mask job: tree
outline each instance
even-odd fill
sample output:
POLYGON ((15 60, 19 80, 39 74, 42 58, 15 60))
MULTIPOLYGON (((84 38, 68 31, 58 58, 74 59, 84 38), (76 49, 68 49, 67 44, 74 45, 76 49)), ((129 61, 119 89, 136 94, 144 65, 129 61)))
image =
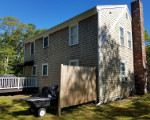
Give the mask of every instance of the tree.
POLYGON ((146 48, 146 57, 149 70, 150 72, 150 45, 147 45, 146 48))
MULTIPOLYGON (((149 70, 150 72, 150 45, 148 44, 147 43, 146 50, 146 57, 149 70)), ((145 29, 145 38, 148 43, 150 43, 150 37, 147 31, 145 29)))
POLYGON ((150 37, 146 29, 145 32, 145 40, 149 42, 150 42, 150 37))
MULTIPOLYGON (((36 34, 38 30, 36 30, 36 26, 33 24, 25 24, 18 19, 14 17, 8 16, 4 16, 6 17, 0 18, 0 75, 5 74, 16 74, 17 76, 21 76, 22 74, 22 69, 17 68, 12 66, 12 65, 16 63, 20 63, 23 62, 24 57, 23 54, 23 41, 31 36, 36 34)), ((38 34, 39 33, 44 30, 39 30, 38 34)))

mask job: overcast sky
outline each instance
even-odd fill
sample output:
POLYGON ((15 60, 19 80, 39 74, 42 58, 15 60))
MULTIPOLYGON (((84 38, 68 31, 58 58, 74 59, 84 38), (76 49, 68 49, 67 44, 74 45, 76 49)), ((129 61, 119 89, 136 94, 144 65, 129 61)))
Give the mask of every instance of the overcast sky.
MULTIPOLYGON (((18 18, 23 22, 28 23, 32 23, 36 25, 38 29, 39 28, 41 29, 46 28, 50 28, 68 19, 93 7, 97 5, 110 5, 127 4, 130 10, 130 3, 135 0, 0 0, 0 17, 9 16, 17 17, 18 18)), ((149 34, 150 34, 150 0, 142 0, 144 7, 144 15, 145 25, 145 29, 147 29, 149 34)))

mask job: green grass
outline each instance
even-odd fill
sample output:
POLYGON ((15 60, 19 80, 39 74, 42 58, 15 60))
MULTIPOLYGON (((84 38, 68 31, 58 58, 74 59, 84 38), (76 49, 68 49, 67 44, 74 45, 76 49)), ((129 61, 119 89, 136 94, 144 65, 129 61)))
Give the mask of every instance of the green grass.
POLYGON ((53 110, 52 109, 47 111, 48 112, 47 115, 41 118, 38 118, 31 114, 28 109, 29 109, 29 107, 26 102, 25 102, 19 99, 23 97, 29 97, 27 96, 19 95, 17 96, 1 96, 0 99, 0 120, 2 119, 3 120, 54 120, 52 119, 59 120, 92 120, 99 120, 97 119, 106 120, 149 120, 150 118, 150 95, 141 96, 137 96, 126 99, 122 101, 117 101, 97 107, 96 108, 95 104, 88 104, 75 107, 70 107, 72 108, 65 109, 62 111, 62 115, 61 117, 57 117, 56 114, 57 109, 53 110))

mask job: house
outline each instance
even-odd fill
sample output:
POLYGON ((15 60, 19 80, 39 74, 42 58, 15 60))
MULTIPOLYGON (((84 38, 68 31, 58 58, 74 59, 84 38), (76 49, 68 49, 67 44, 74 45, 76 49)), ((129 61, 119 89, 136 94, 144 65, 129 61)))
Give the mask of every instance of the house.
POLYGON ((141 52, 142 50, 142 46, 145 41, 142 40, 143 35, 143 31, 141 30, 141 26, 144 26, 143 19, 141 16, 143 16, 143 10, 141 1, 137 0, 132 3, 132 13, 133 19, 131 16, 127 5, 115 5, 97 6, 74 17, 58 25, 28 39, 24 43, 24 62, 29 63, 33 61, 33 64, 28 65, 27 63, 24 68, 24 76, 37 76, 39 81, 39 87, 59 85, 60 75, 60 68, 61 64, 79 66, 92 67, 96 66, 97 70, 98 90, 99 101, 108 102, 116 99, 117 98, 128 97, 132 91, 136 90, 138 94, 138 90, 142 93, 144 90, 144 82, 139 81, 145 77, 139 78, 137 73, 143 74, 142 70, 137 70, 141 67, 143 67, 145 60, 140 56, 145 56, 145 51, 141 52), (134 78, 135 78, 139 79, 137 83, 134 78), (135 63, 139 67, 135 68, 135 63), (143 62, 142 65, 139 61, 143 62), (134 23, 132 27, 132 22, 134 23), (140 89, 136 89, 140 87, 141 85, 140 89), (135 82, 137 86, 135 86, 135 82), (137 76, 136 78, 135 73, 137 76))

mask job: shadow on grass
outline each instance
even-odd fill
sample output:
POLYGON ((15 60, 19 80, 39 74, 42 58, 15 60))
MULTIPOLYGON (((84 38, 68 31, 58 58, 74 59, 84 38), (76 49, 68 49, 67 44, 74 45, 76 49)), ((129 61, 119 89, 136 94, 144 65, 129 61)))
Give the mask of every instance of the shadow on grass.
MULTIPOLYGON (((135 97, 134 97, 130 99, 127 99, 123 101, 119 101, 99 106, 101 107, 96 107, 95 104, 90 103, 86 104, 84 104, 68 108, 63 109, 62 112, 62 116, 59 118, 57 118, 61 120, 80 119, 87 120, 93 118, 91 119, 110 120, 119 120, 123 119, 128 120, 128 119, 133 120, 143 120, 150 119, 150 95, 147 96, 135 97)), ((0 109, 0 119, 9 119, 9 117, 12 118, 18 119, 21 117, 23 117, 25 119, 29 118, 29 115, 32 120, 34 118, 33 113, 30 113, 29 108, 28 110, 29 106, 25 101, 18 99, 11 99, 13 100, 9 103, 7 101, 3 102, 1 102, 0 109)), ((47 109, 47 113, 51 114, 50 116, 48 115, 49 116, 51 120, 51 115, 55 115, 53 117, 57 114, 57 106, 53 106, 52 108, 47 109)))
POLYGON ((1 114, 6 113, 7 113, 12 106, 11 105, 7 105, 6 101, 5 103, 4 101, 2 104, 1 102, 0 108, 0 112, 1 114))
POLYGON ((119 120, 117 119, 127 118, 129 119, 130 117, 130 120, 141 119, 150 119, 150 106, 147 102, 143 100, 144 101, 140 100, 136 100, 130 103, 128 104, 130 105, 124 105, 120 107, 117 107, 117 104, 116 106, 109 104, 110 105, 105 105, 105 107, 101 107, 94 110, 94 112, 97 112, 98 114, 102 114, 105 120, 106 119, 111 119, 115 120, 115 119, 119 120))
POLYGON ((13 114, 11 115, 15 117, 22 116, 32 115, 32 113, 29 113, 31 112, 27 109, 28 110, 23 110, 11 113, 13 114))

